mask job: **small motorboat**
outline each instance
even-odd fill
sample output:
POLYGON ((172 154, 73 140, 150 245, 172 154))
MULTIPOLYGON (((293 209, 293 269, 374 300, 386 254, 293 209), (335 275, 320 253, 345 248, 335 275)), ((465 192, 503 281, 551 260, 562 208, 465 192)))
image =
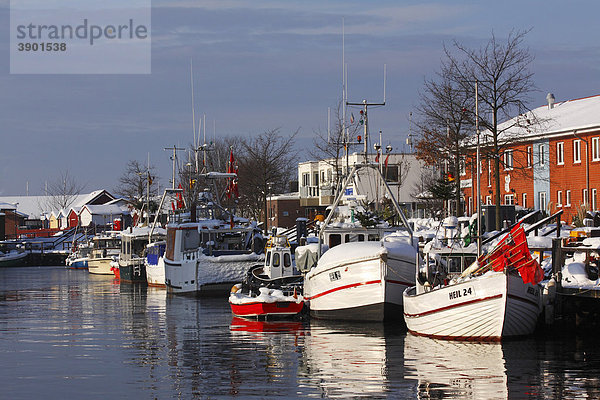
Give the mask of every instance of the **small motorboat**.
POLYGON ((233 314, 240 317, 254 317, 293 316, 297 315, 303 310, 304 302, 302 294, 302 276, 295 268, 292 262, 291 252, 289 242, 285 236, 275 236, 270 238, 266 246, 266 255, 264 265, 256 265, 250 268, 244 281, 233 286, 230 294, 229 301, 233 314))

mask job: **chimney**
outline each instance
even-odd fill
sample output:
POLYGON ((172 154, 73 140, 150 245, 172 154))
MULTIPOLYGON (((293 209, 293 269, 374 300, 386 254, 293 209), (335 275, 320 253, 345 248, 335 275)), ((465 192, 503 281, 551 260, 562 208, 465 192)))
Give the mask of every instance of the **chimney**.
POLYGON ((546 98, 548 105, 548 109, 552 109, 554 108, 555 98, 553 94, 552 93, 548 93, 546 97, 546 98))

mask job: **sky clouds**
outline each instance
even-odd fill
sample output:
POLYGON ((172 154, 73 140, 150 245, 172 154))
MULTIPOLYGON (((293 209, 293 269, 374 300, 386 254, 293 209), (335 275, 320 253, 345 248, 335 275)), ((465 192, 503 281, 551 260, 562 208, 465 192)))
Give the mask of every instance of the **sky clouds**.
POLYGON ((509 2, 457 1, 453 2, 341 1, 236 1, 232 0, 154 1, 152 12, 152 75, 9 75, 9 2, 2 0, 0 6, 0 50, 5 56, 0 64, 0 128, 3 144, 0 148, 0 194, 24 194, 27 181, 31 195, 40 192, 46 180, 53 180, 64 168, 89 185, 89 191, 102 186, 111 191, 129 159, 145 160, 149 152, 165 185, 170 176, 169 156, 162 148, 191 143, 190 58, 194 65, 196 115, 207 114, 207 135, 229 135, 248 135, 280 126, 283 133, 300 129, 299 143, 307 148, 316 129, 327 129, 327 107, 334 108, 341 95, 341 24, 345 18, 346 46, 351 101, 382 99, 383 63, 387 64, 387 106, 373 111, 372 130, 383 131, 384 141, 401 150, 408 130, 408 116, 416 104, 423 79, 438 69, 444 43, 450 45, 454 39, 473 47, 487 41, 492 31, 503 39, 511 29, 533 29, 525 41, 536 58, 531 69, 540 92, 534 95, 540 104, 549 90, 560 100, 598 94, 599 83, 596 17, 599 6, 578 1, 565 4, 557 1, 509 2))

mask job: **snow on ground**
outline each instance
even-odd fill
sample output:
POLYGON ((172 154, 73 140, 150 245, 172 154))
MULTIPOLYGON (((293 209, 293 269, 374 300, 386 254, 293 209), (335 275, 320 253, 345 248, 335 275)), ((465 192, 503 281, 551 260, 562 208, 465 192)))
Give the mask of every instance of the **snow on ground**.
POLYGON ((295 296, 285 296, 281 290, 277 289, 272 289, 261 287, 259 290, 260 294, 254 297, 244 294, 238 292, 230 294, 229 302, 233 304, 244 304, 260 302, 263 303, 288 302, 293 302, 300 303, 304 300, 301 295, 295 296))

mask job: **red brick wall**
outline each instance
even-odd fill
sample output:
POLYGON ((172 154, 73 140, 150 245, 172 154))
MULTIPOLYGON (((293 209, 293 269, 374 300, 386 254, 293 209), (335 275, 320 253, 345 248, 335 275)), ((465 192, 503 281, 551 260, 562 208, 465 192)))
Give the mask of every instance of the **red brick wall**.
MULTIPOLYGON (((571 133, 567 135, 549 140, 549 152, 548 157, 550 176, 550 191, 548 199, 551 204, 549 211, 553 213, 560 209, 564 210, 562 219, 570 223, 577 211, 577 207, 583 203, 583 190, 586 186, 586 155, 589 156, 589 195, 591 204, 592 189, 596 189, 596 211, 600 206, 600 160, 592 161, 592 137, 600 137, 600 130, 589 133, 577 135, 581 138, 581 163, 573 163, 573 142, 578 139, 571 133), (564 145, 564 165, 557 165, 557 145, 560 141, 564 145), (571 206, 566 206, 566 190, 571 190, 571 206), (562 206, 557 206, 557 193, 560 189, 562 193, 562 206), (586 139, 589 144, 589 149, 586 154, 586 139)), ((527 193, 527 207, 532 208, 534 204, 533 168, 527 166, 527 146, 535 146, 530 141, 512 146, 513 152, 514 167, 513 171, 506 171, 501 165, 500 180, 501 204, 504 204, 504 195, 512 192, 505 192, 504 182, 507 174, 511 175, 510 186, 517 198, 516 204, 522 206, 522 194, 527 193)), ((493 175, 493 161, 491 185, 488 187, 488 167, 487 160, 482 156, 481 192, 482 203, 485 204, 486 196, 491 196, 493 205, 495 202, 495 185, 493 175)), ((467 172, 461 179, 469 179, 476 176, 474 156, 468 159, 467 172)), ((467 206, 469 197, 473 197, 473 193, 476 189, 476 179, 474 179, 472 188, 463 189, 467 206)), ((472 212, 476 212, 476 202, 473 198, 473 205, 472 212)), ((538 162, 534 158, 531 163, 538 162)))

